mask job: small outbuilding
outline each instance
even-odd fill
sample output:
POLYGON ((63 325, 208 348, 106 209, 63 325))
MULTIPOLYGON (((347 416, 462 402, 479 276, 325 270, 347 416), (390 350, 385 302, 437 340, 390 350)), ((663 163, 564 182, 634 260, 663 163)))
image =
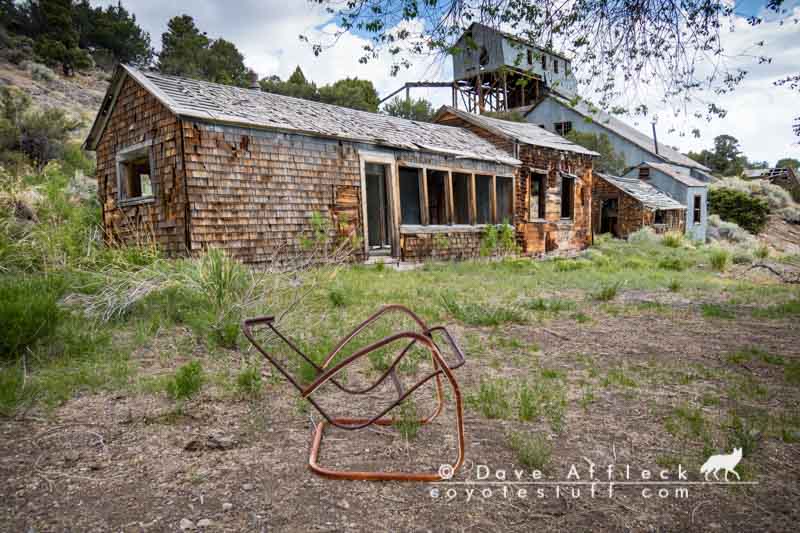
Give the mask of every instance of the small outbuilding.
POLYGON ((670 231, 683 232, 685 228, 685 215, 686 207, 646 182, 637 178, 620 177, 596 172, 592 198, 593 206, 593 216, 592 227, 595 234, 611 234, 618 238, 626 238, 632 233, 644 227, 650 227, 657 233, 664 233, 670 231))

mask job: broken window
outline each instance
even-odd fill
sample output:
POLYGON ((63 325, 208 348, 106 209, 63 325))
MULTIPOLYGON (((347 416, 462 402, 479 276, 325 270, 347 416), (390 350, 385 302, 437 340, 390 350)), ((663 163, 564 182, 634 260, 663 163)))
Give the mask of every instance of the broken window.
POLYGON ((401 210, 401 224, 409 224, 416 225, 421 224, 420 193, 420 181, 418 169, 400 167, 399 172, 400 206, 401 210))
POLYGON ((120 202, 152 199, 153 195, 152 174, 152 165, 150 145, 146 145, 120 152, 117 157, 118 189, 118 194, 120 202))
POLYGON ((476 199, 476 224, 487 224, 492 222, 491 217, 491 197, 492 177, 485 175, 475 175, 476 199))
POLYGON ((453 222, 456 224, 470 224, 470 195, 469 190, 470 174, 452 173, 453 202, 454 211, 453 216, 453 222))
POLYGON ((665 224, 665 212, 662 210, 656 210, 655 212, 654 219, 654 223, 657 224, 665 224))
POLYGON ((532 174, 531 177, 530 199, 529 210, 530 208, 529 220, 544 219, 545 215, 546 185, 546 175, 542 174, 532 174))
POLYGON ((506 178, 501 176, 496 176, 495 183, 497 199, 497 222, 509 224, 514 223, 514 180, 510 178, 506 178))
POLYGON ((447 173, 443 171, 433 170, 427 170, 427 177, 428 213, 428 223, 435 225, 447 224, 447 210, 446 206, 447 202, 446 192, 446 181, 447 173))
POLYGON ((573 217, 574 195, 574 178, 566 176, 562 176, 561 183, 561 218, 567 218, 571 219, 573 217))
POLYGON ((693 214, 693 224, 700 224, 702 216, 702 195, 694 195, 693 214))
POLYGON ((559 135, 564 136, 569 133, 572 129, 572 123, 568 121, 564 122, 554 123, 554 128, 555 132, 559 135))

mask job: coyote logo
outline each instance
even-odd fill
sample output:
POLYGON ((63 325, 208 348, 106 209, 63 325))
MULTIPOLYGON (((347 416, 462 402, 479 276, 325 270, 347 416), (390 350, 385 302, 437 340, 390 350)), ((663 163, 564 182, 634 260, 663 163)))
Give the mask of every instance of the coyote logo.
POLYGON ((709 474, 713 474, 714 478, 718 480, 717 474, 719 470, 724 470, 724 478, 727 483, 727 477, 729 472, 735 475, 738 481, 741 477, 734 469, 742 459, 742 448, 734 448, 731 454, 712 455, 702 466, 700 470, 700 474, 704 474, 707 482, 709 474))

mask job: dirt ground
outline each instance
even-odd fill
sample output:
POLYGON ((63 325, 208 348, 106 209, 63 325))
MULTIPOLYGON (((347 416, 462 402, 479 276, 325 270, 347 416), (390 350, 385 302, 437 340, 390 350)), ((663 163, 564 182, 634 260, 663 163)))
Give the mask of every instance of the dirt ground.
MULTIPOLYGON (((795 319, 758 319, 739 308, 734 318, 703 317, 698 308, 671 300, 667 291, 656 294, 622 294, 615 305, 592 304, 581 321, 566 313, 535 323, 486 328, 452 326, 455 336, 467 351, 468 363, 456 373, 468 397, 483 379, 540 379, 541 368, 562 374, 568 395, 562 429, 556 432, 545 420, 488 419, 468 403, 466 414, 467 461, 452 481, 440 483, 334 481, 314 476, 306 466, 313 422, 320 416, 298 403, 292 389, 274 376, 268 376, 261 398, 245 400, 205 392, 178 411, 163 395, 124 393, 78 397, 50 414, 30 413, 0 423, 1 529, 5 531, 174 531, 185 529, 216 531, 711 531, 792 531, 800 518, 800 447, 796 433, 783 440, 766 430, 756 436, 757 448, 739 467, 744 485, 704 484, 699 468, 709 453, 697 439, 676 437, 665 422, 686 402, 699 405, 712 430, 713 454, 728 453, 720 427, 732 404, 768 413, 797 412, 800 388, 785 381, 782 368, 757 360, 732 363, 725 355, 753 345, 788 362, 800 359, 800 330, 795 319), (515 468, 525 482, 535 481, 533 470, 520 465, 505 436, 516 430, 546 437, 553 452, 538 484, 511 484, 515 468), (642 484, 642 470, 666 471, 670 480, 662 484, 642 484), (568 483, 572 464, 585 482, 593 462, 598 485, 568 483), (614 369, 629 375, 629 384, 608 383, 614 369), (756 381, 764 394, 735 394, 756 381), (613 465, 613 494, 609 494, 608 465, 613 465), (649 307, 635 304, 662 300, 670 303, 649 307), (509 477, 501 483, 496 476, 504 469, 509 477), (679 480, 679 462, 687 477, 679 480)), ((411 468, 435 470, 454 455, 453 411, 452 407, 410 441, 398 437, 394 429, 329 432, 323 443, 321 464, 342 468, 411 468)), ((164 361, 141 352, 141 367, 161 372, 164 361)))

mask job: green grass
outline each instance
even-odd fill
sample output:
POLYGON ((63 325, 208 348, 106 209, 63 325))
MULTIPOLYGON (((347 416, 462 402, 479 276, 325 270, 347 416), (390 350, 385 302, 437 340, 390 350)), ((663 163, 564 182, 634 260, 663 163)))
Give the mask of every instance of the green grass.
POLYGON ((446 294, 442 296, 442 305, 447 312, 454 318, 466 324, 476 326, 495 326, 507 323, 521 323, 525 322, 525 317, 513 304, 503 305, 480 304, 469 302, 458 301, 453 295, 446 294))
POLYGON ((566 385, 558 379, 549 379, 545 380, 538 380, 532 383, 524 382, 518 388, 517 396, 518 418, 523 421, 534 421, 542 417, 546 418, 554 431, 560 432, 563 428, 566 405, 566 385))
POLYGON ((482 380, 476 393, 467 395, 466 400, 467 404, 479 411, 485 417, 491 419, 502 419, 509 418, 512 411, 511 394, 508 383, 504 380, 498 379, 484 379, 482 380))
POLYGON ((199 361, 193 361, 178 368, 174 375, 166 382, 166 390, 168 395, 173 399, 181 401, 190 399, 198 393, 202 387, 204 380, 204 375, 202 365, 199 361))
POLYGON ((570 311, 576 309, 576 303, 572 301, 563 299, 555 298, 548 299, 542 298, 537 298, 526 301, 523 306, 532 311, 554 313, 552 314, 557 314, 563 311, 570 311))
POLYGON ((671 278, 668 283, 667 287, 670 292, 678 292, 682 287, 681 281, 675 278, 671 278))
POLYGON ((794 299, 790 301, 761 308, 755 309, 752 313, 755 318, 759 318, 778 319, 794 317, 800 315, 800 299, 794 299))
POLYGON ((671 248, 679 248, 683 243, 684 238, 682 234, 677 232, 668 232, 661 237, 661 243, 665 246, 671 248))
POLYGON ((607 284, 603 285, 596 291, 592 294, 592 299, 599 301, 608 301, 612 300, 616 297, 621 284, 621 282, 614 282, 616 283, 607 284))
POLYGON ((735 318, 735 313, 730 308, 717 304, 704 303, 700 305, 702 314, 705 318, 712 318, 731 319, 735 318))
POLYGON ((717 271, 722 272, 726 270, 731 260, 731 254, 726 250, 720 248, 712 249, 709 255, 709 259, 712 267, 717 271))
POLYGON ((546 468, 550 461, 552 453, 552 447, 542 435, 534 435, 518 432, 514 432, 509 436, 508 441, 510 448, 516 452, 517 459, 520 464, 530 469, 542 471, 546 468))
POLYGON ((619 367, 610 369, 600 383, 605 387, 631 388, 635 388, 639 385, 628 373, 625 368, 619 367))
POLYGON ((784 377, 786 382, 792 385, 800 385, 800 360, 794 360, 785 366, 784 371, 784 377))
POLYGON ((407 440, 411 440, 415 439, 419 430, 421 425, 415 403, 409 398, 401 403, 393 412, 395 415, 392 420, 393 426, 397 429, 401 436, 407 440))
POLYGON ((253 398, 258 397, 262 391, 262 382, 260 368, 256 366, 248 366, 241 370, 236 377, 235 387, 240 396, 253 398))

